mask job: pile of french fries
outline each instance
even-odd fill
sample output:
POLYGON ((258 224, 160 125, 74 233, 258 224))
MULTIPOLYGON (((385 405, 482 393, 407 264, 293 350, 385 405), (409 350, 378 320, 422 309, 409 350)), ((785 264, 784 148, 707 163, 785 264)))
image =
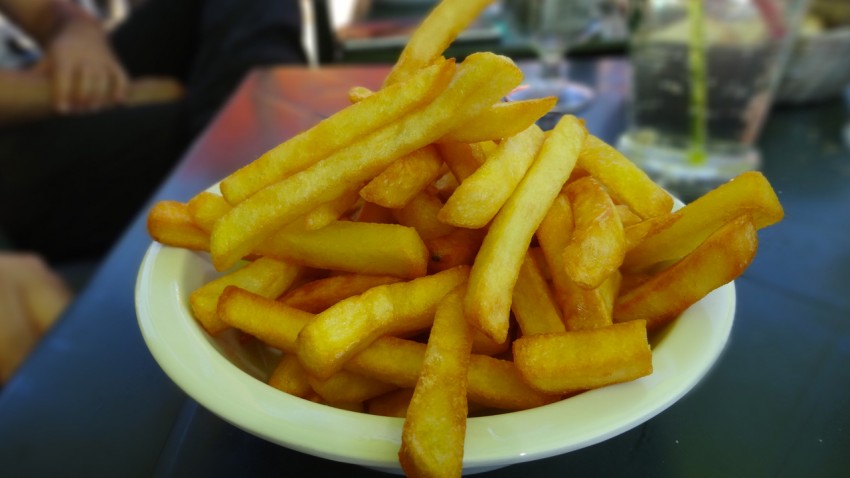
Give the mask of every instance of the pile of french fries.
POLYGON ((282 352, 279 364, 269 377, 269 385, 296 396, 345 409, 405 418, 398 460, 409 476, 460 476, 467 416, 539 407, 597 387, 639 378, 653 372, 648 334, 668 323, 714 289, 740 276, 756 253, 757 230, 780 221, 784 212, 771 186, 759 172, 746 173, 676 211, 673 198, 616 150, 586 131, 583 121, 565 114, 551 131, 543 131, 534 123, 551 109, 555 100, 502 101, 523 79, 512 60, 490 53, 475 53, 458 63, 442 56, 449 43, 489 4, 489 0, 445 0, 422 22, 378 92, 355 86, 350 93, 351 105, 276 147, 221 181, 218 192, 203 191, 186 203, 161 200, 148 215, 148 232, 160 244, 208 252, 221 276, 193 291, 189 299, 194 318, 212 335, 233 327, 282 352))

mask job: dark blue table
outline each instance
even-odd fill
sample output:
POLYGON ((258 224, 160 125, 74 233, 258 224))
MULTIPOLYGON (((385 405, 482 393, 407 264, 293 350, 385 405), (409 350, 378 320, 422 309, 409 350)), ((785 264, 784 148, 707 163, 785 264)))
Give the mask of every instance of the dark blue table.
MULTIPOLYGON (((846 476, 850 469, 850 211, 850 153, 841 142, 840 129, 849 116, 841 102, 776 110, 766 126, 761 143, 765 159, 764 170, 786 208, 786 220, 760 233, 761 246, 755 262, 738 282, 738 310, 731 339, 718 364, 699 386, 668 410, 643 425, 600 444, 562 456, 501 469, 482 476, 500 477, 556 476, 753 477, 846 476)), ((142 210, 85 290, 0 395, 0 476, 306 476, 373 476, 377 472, 311 457, 268 443, 234 427, 197 405, 169 380, 150 356, 137 328, 133 296, 137 268, 150 241, 143 225, 147 210, 142 210)), ((279 142, 340 107, 347 87, 356 84, 378 86, 385 67, 346 67, 345 74, 281 68, 254 72, 150 202, 160 199, 184 200, 279 142)), ((601 95, 583 115, 590 131, 611 142, 625 126, 628 64, 619 59, 580 61, 573 66, 574 76, 595 85, 601 95)))

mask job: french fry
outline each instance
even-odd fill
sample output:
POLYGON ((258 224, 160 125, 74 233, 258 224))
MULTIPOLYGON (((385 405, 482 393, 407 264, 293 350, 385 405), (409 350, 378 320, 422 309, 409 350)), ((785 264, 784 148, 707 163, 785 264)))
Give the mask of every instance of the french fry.
POLYGON ((565 327, 563 317, 535 256, 528 252, 522 265, 512 296, 512 310, 523 335, 532 335, 546 333, 565 332, 565 327))
POLYGON ((443 205, 439 198, 427 192, 423 191, 411 200, 407 205, 402 208, 392 210, 393 216, 398 223, 415 229, 424 242, 452 233, 455 229, 455 227, 439 220, 438 215, 443 205))
MULTIPOLYGON (((290 307, 275 300, 265 298, 235 287, 228 287, 222 295, 219 304, 219 315, 230 325, 256 337, 269 345, 285 352, 295 352, 298 335, 315 315, 290 307)), ((525 383, 512 362, 474 353, 470 360, 468 393, 471 401, 484 407, 506 410, 520 410, 551 403, 559 398, 533 390, 525 383)), ((344 369, 402 388, 413 388, 418 380, 425 354, 425 345, 414 341, 385 335, 377 339, 360 352, 354 354, 344 364, 344 369)))
POLYGON ((443 91, 451 79, 454 71, 453 61, 440 61, 429 67, 419 70, 405 83, 386 88, 364 100, 341 110, 313 127, 273 148, 252 162, 231 174, 221 182, 220 190, 229 203, 236 205, 263 188, 311 165, 323 158, 356 142, 365 135, 398 121, 404 116, 432 100, 443 91))
POLYGON ((529 386, 523 379, 514 362, 477 354, 473 354, 470 359, 470 370, 467 389, 469 402, 483 407, 504 410, 523 410, 537 407, 558 401, 560 397, 540 392, 529 386))
POLYGON ((671 212, 673 204, 672 197, 664 190, 650 179, 648 175, 614 148, 593 135, 589 135, 585 142, 577 164, 588 172, 605 186, 611 196, 619 202, 627 205, 637 214, 643 218, 653 217, 671 212))
POLYGON ((470 283, 465 302, 465 312, 468 320, 496 341, 501 342, 507 338, 512 291, 532 236, 572 170, 582 146, 586 132, 583 123, 573 116, 564 116, 550 133, 528 172, 493 221, 476 258, 470 274, 470 283))
POLYGON ((473 173, 463 180, 438 214, 439 220, 445 223, 467 228, 482 228, 490 222, 517 186, 534 160, 543 142, 543 131, 534 124, 516 136, 505 139, 487 160, 473 173))
POLYGON ((383 275, 343 274, 311 281, 284 294, 279 300, 289 306, 312 313, 319 313, 341 300, 360 294, 373 287, 399 282, 401 278, 395 276, 383 275))
POLYGON ((613 305, 618 293, 622 278, 620 271, 615 271, 599 286, 593 289, 586 289, 573 282, 568 282, 562 293, 563 300, 568 304, 565 314, 565 323, 568 331, 580 330, 607 326, 613 324, 613 305))
POLYGON ((324 380, 316 378, 307 374, 309 384, 316 393, 325 401, 331 403, 361 403, 396 389, 394 385, 382 382, 351 372, 341 370, 324 380))
POLYGON ((630 225, 624 228, 624 234, 627 253, 640 244, 645 238, 656 234, 663 229, 669 226, 680 218, 680 215, 676 213, 671 213, 650 218, 630 225))
POLYGON ((471 265, 487 231, 483 229, 474 229, 456 228, 448 234, 424 241, 430 253, 429 271, 433 273, 460 265, 471 265))
POLYGON ((375 415, 400 418, 406 417, 408 407, 413 394, 413 388, 401 388, 370 400, 366 405, 368 413, 375 415))
POLYGON ((509 351, 510 347, 509 341, 498 343, 478 329, 474 329, 473 334, 472 352, 476 354, 490 357, 497 356, 509 351))
POLYGON ((636 214, 627 206, 623 204, 617 204, 616 209, 617 213, 624 228, 638 223, 642 222, 642 218, 636 214))
POLYGON ((514 360, 517 368, 524 378, 532 387, 545 393, 566 394, 636 379, 652 373, 652 353, 647 338, 646 323, 637 320, 606 327, 555 334, 545 334, 521 337, 513 342, 514 360))
POLYGON ((672 214, 676 219, 649 234, 626 254, 623 265, 624 269, 630 271, 639 271, 659 263, 680 258, 691 251, 711 234, 728 221, 742 214, 750 214, 755 228, 760 229, 771 225, 781 220, 784 214, 782 207, 774 191, 762 173, 754 171, 744 173, 700 197, 672 214))
POLYGON ((218 299, 227 286, 237 286, 265 297, 274 298, 283 293, 302 273, 302 268, 294 264, 266 257, 262 257, 232 272, 205 284, 194 291, 190 295, 190 304, 194 315, 208 333, 215 334, 227 328, 227 324, 221 319, 217 312, 218 299))
MULTIPOLYGON (((478 354, 471 354, 467 391, 470 402, 484 407, 505 410, 520 410, 532 408, 554 402, 560 398, 534 390, 525 383, 512 362, 478 354)), ((421 343, 394 337, 384 336, 374 342, 367 348, 351 357, 345 364, 345 369, 401 387, 414 387, 418 379, 425 354, 425 345, 421 343)))
POLYGON ((525 130, 550 111, 557 101, 557 97, 546 97, 525 100, 496 103, 482 114, 441 138, 440 142, 476 143, 489 140, 499 140, 511 137, 525 130))
POLYGON ((472 342, 472 328, 463 315, 463 286, 449 293, 437 308, 420 373, 404 422, 399 458, 402 468, 408 476, 461 476, 463 453, 468 409, 466 388, 472 342))
POLYGON ((309 231, 295 231, 288 229, 278 232, 256 248, 256 252, 264 256, 274 257, 311 267, 347 272, 375 275, 392 275, 404 278, 420 277, 426 274, 428 263, 428 251, 417 232, 413 228, 392 224, 382 224, 345 221, 337 221, 320 229, 309 231))
POLYGON ((221 294, 217 306, 217 313, 221 320, 230 326, 252 335, 268 345, 288 353, 294 353, 296 340, 302 328, 315 316, 309 313, 289 306, 270 298, 263 297, 235 286, 227 286, 221 294))
POLYGON ((316 205, 337 198, 353 184, 365 182, 378 174, 397 158, 430 144, 453 128, 479 113, 497 101, 521 81, 521 71, 508 59, 494 54, 478 53, 467 57, 457 69, 455 77, 446 89, 428 105, 368 135, 345 149, 334 153, 308 168, 261 190, 240 203, 218 221, 211 236, 211 255, 216 269, 224 270, 249 253, 267 237, 316 205))
POLYGON ((594 289, 603 283, 621 264, 625 255, 625 241, 622 223, 611 199, 599 183, 593 177, 586 177, 570 184, 564 189, 570 201, 574 225, 571 236, 562 253, 564 266, 569 277, 577 284, 586 289, 594 289))
POLYGON ((436 147, 431 144, 397 160, 360 190, 360 196, 367 201, 389 208, 400 208, 405 206, 418 194, 427 188, 440 175, 443 164, 443 159, 436 147))
POLYGON ((465 28, 475 20, 478 16, 493 0, 444 0, 437 4, 433 10, 425 17, 409 39, 392 69, 385 79, 384 88, 388 86, 405 80, 419 70, 429 65, 441 56, 446 49, 465 28))
POLYGON ((555 199, 537 229, 536 236, 551 278, 555 299, 560 308, 567 330, 576 330, 606 326, 612 324, 612 294, 616 294, 618 283, 612 282, 616 277, 613 273, 600 288, 586 289, 576 284, 568 274, 563 252, 568 245, 574 229, 572 209, 566 193, 562 192, 555 199))
POLYGON ((212 231, 214 225, 217 220, 229 211, 233 207, 220 195, 208 191, 204 191, 191 198, 187 203, 187 207, 188 211, 196 225, 202 229, 208 234, 212 231))
POLYGON ((300 333, 296 344, 297 352, 302 363, 314 377, 326 378, 341 369, 346 360, 381 336, 425 330, 431 325, 437 305, 450 290, 467 279, 469 271, 467 267, 460 267, 406 282, 384 285, 373 288, 360 295, 339 302, 316 316, 300 333))
POLYGON ((462 182, 481 166, 486 160, 488 153, 496 148, 494 144, 492 148, 488 146, 494 143, 486 142, 472 144, 462 143, 439 143, 437 146, 446 164, 458 182, 462 182))
POLYGON ((713 290, 737 278, 750 264, 756 252, 758 242, 755 225, 747 213, 730 221, 712 234, 701 244, 689 254, 666 269, 654 275, 618 298, 615 304, 613 313, 615 322, 623 322, 631 320, 645 320, 649 329, 654 329, 675 319, 686 309, 713 290))
POLYGON ((147 215, 147 230, 151 237, 158 242, 168 246, 177 247, 200 251, 209 251, 209 234, 202 229, 194 222, 186 204, 177 201, 163 200, 155 203, 147 215))
POLYGON ((273 371, 269 379, 268 384, 277 389, 294 396, 311 400, 315 400, 317 395, 310 384, 308 375, 303 367, 298 360, 296 355, 291 353, 283 353, 278 364, 273 371))

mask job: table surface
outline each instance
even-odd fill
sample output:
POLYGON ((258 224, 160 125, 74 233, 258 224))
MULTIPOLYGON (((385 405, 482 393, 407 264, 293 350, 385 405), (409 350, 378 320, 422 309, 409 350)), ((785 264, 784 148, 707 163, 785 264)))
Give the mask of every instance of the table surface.
MULTIPOLYGON (((738 295, 736 321, 727 347, 704 381, 677 403, 643 425, 594 446, 560 456, 500 469, 481 476, 714 476, 836 476, 850 471, 850 294, 850 153, 841 140, 841 128, 849 120, 845 104, 835 103, 775 109, 760 140, 767 174, 786 209, 784 222, 761 232, 758 257, 736 284, 738 295)), ((137 326, 134 304, 134 288, 138 267, 150 240, 145 231, 145 208, 104 262, 89 285, 0 395, 0 474, 7 476, 240 476, 275 474, 294 476, 315 472, 370 477, 378 472, 356 466, 323 460, 273 445, 240 430, 203 409, 166 377, 147 350, 137 326)), ((187 199, 261 153, 345 105, 347 87, 357 84, 376 87, 387 70, 380 66, 352 66, 318 70, 282 67, 253 72, 151 200, 187 199)), ((628 63, 620 58, 575 61, 572 74, 597 88, 600 97, 582 114, 591 132, 611 142, 625 126, 628 103, 628 63)))

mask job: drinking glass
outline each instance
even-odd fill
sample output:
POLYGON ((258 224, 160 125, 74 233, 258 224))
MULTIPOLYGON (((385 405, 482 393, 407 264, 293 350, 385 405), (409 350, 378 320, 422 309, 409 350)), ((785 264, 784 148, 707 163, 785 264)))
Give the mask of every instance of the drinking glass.
POLYGON ((781 76, 795 34, 809 0, 647 0, 641 13, 641 24, 633 36, 631 48, 633 103, 629 129, 619 139, 618 148, 664 187, 686 201, 693 199, 746 171, 760 169, 763 160, 755 142, 770 109, 777 81, 781 76))
POLYGON ((525 68, 525 84, 509 96, 515 100, 553 96, 557 97, 558 101, 552 111, 559 113, 573 113, 585 107, 594 97, 594 91, 588 86, 569 80, 565 56, 571 47, 587 39, 599 29, 601 20, 601 9, 598 0, 504 0, 503 6, 508 26, 514 35, 526 41, 535 51, 538 61, 529 68, 525 68))

